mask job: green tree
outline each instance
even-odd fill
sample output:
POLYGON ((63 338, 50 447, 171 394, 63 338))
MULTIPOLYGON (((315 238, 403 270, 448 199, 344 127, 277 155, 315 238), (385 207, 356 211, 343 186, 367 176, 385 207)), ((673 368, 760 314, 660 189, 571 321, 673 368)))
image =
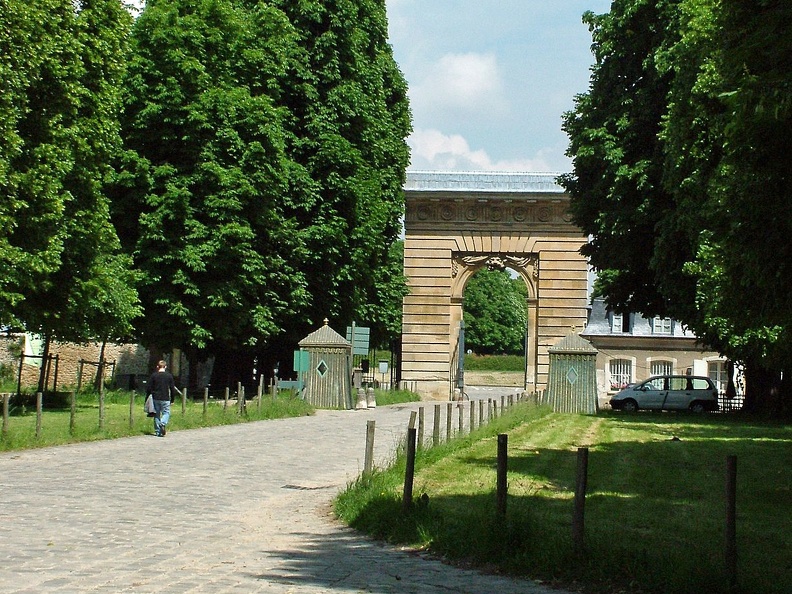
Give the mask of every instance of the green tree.
POLYGON ((374 283, 371 287, 371 291, 366 303, 359 311, 360 319, 365 320, 371 329, 371 345, 380 348, 391 348, 393 341, 401 336, 403 298, 408 292, 403 265, 404 241, 399 239, 391 245, 388 260, 378 265, 372 272, 374 283))
POLYGON ((669 115, 663 132, 667 157, 666 186, 675 189, 679 211, 695 211, 695 227, 687 233, 698 240, 695 259, 683 269, 695 280, 697 315, 691 325, 699 334, 731 356, 746 363, 748 377, 748 408, 780 409, 791 404, 789 383, 781 381, 792 351, 792 337, 789 330, 792 317, 788 295, 792 285, 788 261, 792 251, 790 218, 789 139, 792 69, 788 63, 792 42, 788 27, 792 20, 792 7, 783 2, 687 1, 682 4, 681 40, 669 49, 668 65, 676 74, 669 100, 669 115))
POLYGON ((468 282, 464 290, 465 346, 479 354, 521 354, 524 350, 524 336, 527 325, 527 288, 522 280, 513 278, 504 270, 488 270, 484 269, 477 272, 468 282))
POLYGON ((195 362, 202 352, 237 351, 241 367, 252 359, 252 349, 280 331, 283 319, 306 305, 305 278, 296 265, 305 258, 300 232, 285 211, 287 161, 283 131, 287 111, 276 105, 280 83, 293 67, 296 51, 294 30, 280 11, 265 3, 221 0, 150 2, 135 23, 123 124, 127 150, 114 197, 115 216, 122 238, 143 274, 141 293, 146 316, 137 324, 144 342, 153 349, 184 348, 195 362))
POLYGON ((118 119, 121 77, 131 17, 118 0, 38 0, 31 2, 1 1, 0 65, 4 87, 0 104, 3 138, 0 142, 0 187, 4 197, 0 211, 3 229, 0 233, 0 268, 3 279, 0 294, 0 320, 13 321, 45 336, 45 346, 53 338, 77 341, 112 338, 129 333, 130 322, 137 312, 137 298, 128 259, 119 254, 119 242, 109 217, 109 204, 102 190, 111 158, 120 145, 118 119))
MULTIPOLYGON (((573 174, 562 176, 561 182, 571 195, 571 211, 576 222, 592 239, 582 250, 598 273, 598 287, 610 307, 622 311, 640 311, 650 315, 668 315, 672 306, 661 290, 661 276, 665 271, 655 269, 652 264, 657 231, 664 214, 674 209, 673 197, 663 188, 663 148, 658 136, 666 109, 666 97, 672 76, 659 72, 655 64, 655 52, 666 41, 675 1, 631 0, 613 2, 610 13, 604 15, 584 14, 584 20, 592 31, 595 64, 592 69, 589 92, 576 97, 574 110, 565 114, 563 127, 571 139, 567 154, 573 158, 573 174)), ((689 250, 680 237, 678 258, 684 261, 689 250)))
POLYGON ((387 39, 387 20, 384 0, 279 0, 274 3, 282 9, 298 31, 302 61, 285 85, 284 101, 293 114, 286 127, 289 159, 289 190, 292 214, 304 231, 307 259, 304 269, 311 299, 302 321, 289 333, 298 336, 327 316, 342 326, 357 318, 358 322, 377 324, 376 304, 383 302, 383 291, 394 295, 404 289, 401 275, 388 274, 388 281, 379 270, 391 263, 390 248, 399 235, 404 206, 402 191, 409 154, 405 140, 411 129, 406 83, 393 58, 387 39))
POLYGON ((409 154, 404 140, 409 132, 405 85, 387 46, 384 1, 340 2, 225 0, 161 0, 149 3, 135 24, 124 131, 128 151, 120 167, 114 210, 123 240, 144 273, 141 291, 147 315, 140 328, 147 344, 161 348, 181 347, 196 355, 214 355, 217 382, 246 380, 256 357, 260 369, 291 358, 291 348, 320 320, 328 316, 339 327, 371 312, 370 305, 388 300, 383 291, 397 290, 400 279, 388 272, 390 246, 397 237, 402 206, 401 189, 409 154))
POLYGON ((779 381, 790 354, 787 254, 789 248, 789 178, 789 99, 790 69, 788 63, 790 8, 783 3, 700 0, 647 1, 627 0, 613 3, 610 15, 584 16, 593 31, 595 62, 589 92, 577 98, 575 109, 564 117, 575 171, 561 181, 571 193, 574 218, 593 239, 584 250, 599 273, 598 287, 612 307, 652 315, 671 315, 686 324, 714 348, 747 365, 749 408, 779 408, 782 402, 771 395, 784 391, 779 381))

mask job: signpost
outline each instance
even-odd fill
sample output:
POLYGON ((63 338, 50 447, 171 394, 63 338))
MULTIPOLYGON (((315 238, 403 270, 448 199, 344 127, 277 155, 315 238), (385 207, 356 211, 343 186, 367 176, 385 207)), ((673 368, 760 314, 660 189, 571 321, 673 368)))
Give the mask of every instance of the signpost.
POLYGON ((350 342, 352 346, 352 355, 367 355, 369 350, 369 346, 370 328, 366 327, 356 327, 354 321, 352 325, 346 328, 346 340, 350 342))
POLYGON ((298 350, 294 352, 293 368, 297 375, 298 391, 301 390, 304 384, 304 374, 309 371, 310 359, 310 355, 308 351, 298 350))
POLYGON ((382 377, 380 387, 384 389, 385 381, 385 376, 388 372, 388 360, 380 360, 378 364, 378 370, 382 377))

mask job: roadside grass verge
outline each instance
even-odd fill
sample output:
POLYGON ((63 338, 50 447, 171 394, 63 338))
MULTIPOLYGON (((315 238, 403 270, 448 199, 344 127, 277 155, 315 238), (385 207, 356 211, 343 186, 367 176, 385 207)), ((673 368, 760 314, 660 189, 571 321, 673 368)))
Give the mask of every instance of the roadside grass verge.
POLYGON ((377 406, 384 406, 393 404, 397 404, 420 401, 420 397, 417 393, 405 390, 383 390, 375 389, 375 395, 377 406))
MULTIPOLYGON (((70 405, 61 403, 57 408, 45 408, 42 413, 40 437, 36 438, 36 414, 35 405, 16 403, 9 407, 8 431, 0 440, 0 451, 17 450, 148 434, 153 434, 153 420, 143 413, 144 396, 136 395, 133 410, 133 423, 130 428, 130 391, 108 391, 105 395, 103 430, 99 430, 99 396, 95 393, 80 393, 76 399, 74 430, 70 430, 70 405)), ((187 400, 184 414, 179 396, 171 406, 171 418, 168 426, 169 432, 188 429, 313 414, 314 407, 286 392, 273 399, 270 395, 263 395, 260 408, 255 400, 248 400, 245 415, 238 414, 235 401, 230 402, 226 409, 223 399, 209 400, 205 416, 203 412, 203 400, 187 400)))
POLYGON ((467 436, 418 453, 414 489, 417 504, 406 514, 401 507, 405 459, 399 456, 393 467, 362 476, 335 500, 336 515, 355 528, 392 543, 428 550, 454 563, 475 565, 485 570, 532 578, 565 588, 598 594, 621 592, 655 594, 724 593, 728 591, 724 557, 725 507, 725 456, 738 456, 737 519, 739 592, 746 594, 789 594, 792 581, 792 472, 792 427, 725 415, 655 414, 624 415, 613 413, 590 416, 557 414, 521 403, 499 419, 467 436), (571 527, 577 447, 589 447, 589 470, 585 520, 586 550, 582 559, 573 554, 571 527), (509 434, 508 492, 506 517, 497 516, 495 496, 497 433, 509 434))
POLYGON ((500 371, 525 372, 525 359, 523 355, 482 355, 470 354, 465 356, 464 361, 464 367, 466 371, 500 371))

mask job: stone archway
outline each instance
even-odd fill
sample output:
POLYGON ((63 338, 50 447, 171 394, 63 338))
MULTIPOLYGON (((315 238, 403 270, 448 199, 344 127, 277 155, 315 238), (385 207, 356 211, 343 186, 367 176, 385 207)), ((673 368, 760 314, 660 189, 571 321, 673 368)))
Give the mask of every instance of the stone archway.
POLYGON ((583 328, 587 318, 587 262, 578 249, 586 242, 582 232, 571 223, 567 211, 568 197, 556 183, 554 174, 408 172, 405 194, 406 204, 404 269, 410 291, 403 303, 401 378, 405 384, 427 397, 448 398, 453 392, 460 321, 462 317, 462 295, 466 281, 482 267, 507 267, 517 272, 528 288, 529 306, 527 389, 542 389, 546 386, 549 362, 548 349, 569 333, 571 327, 583 328))

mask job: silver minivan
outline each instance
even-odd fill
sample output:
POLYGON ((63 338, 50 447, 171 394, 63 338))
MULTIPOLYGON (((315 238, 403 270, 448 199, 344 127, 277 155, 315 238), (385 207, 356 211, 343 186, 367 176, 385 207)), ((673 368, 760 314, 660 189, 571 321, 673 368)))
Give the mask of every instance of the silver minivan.
POLYGON ((613 396, 610 400, 610 404, 613 409, 631 412, 641 409, 654 410, 689 410, 695 412, 713 411, 718 409, 718 393, 716 387, 708 377, 687 375, 668 375, 652 377, 643 382, 624 388, 613 396))

